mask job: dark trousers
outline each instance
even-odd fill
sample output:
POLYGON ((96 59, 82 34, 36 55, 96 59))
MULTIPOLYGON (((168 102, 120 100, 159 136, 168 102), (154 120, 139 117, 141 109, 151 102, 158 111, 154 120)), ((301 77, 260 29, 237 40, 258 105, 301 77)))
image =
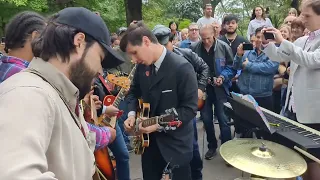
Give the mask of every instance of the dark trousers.
POLYGON ((130 180, 130 176, 129 159, 129 153, 123 137, 123 134, 120 127, 117 121, 116 126, 116 139, 108 146, 112 152, 116 159, 117 176, 118 180, 130 180))
POLYGON ((271 94, 271 96, 263 97, 254 97, 254 98, 258 104, 259 106, 274 112, 274 108, 273 97, 271 94))
POLYGON ((214 111, 219 123, 221 138, 221 144, 222 144, 230 140, 231 140, 231 129, 229 125, 228 124, 229 120, 224 111, 224 107, 223 103, 227 101, 226 99, 219 99, 217 98, 213 87, 211 86, 207 86, 207 96, 203 110, 203 121, 205 129, 207 135, 208 149, 217 149, 218 145, 217 138, 216 140, 213 119, 213 107, 212 107, 214 104, 214 111))
POLYGON ((297 113, 294 113, 288 110, 288 108, 286 108, 283 113, 283 116, 287 117, 287 118, 292 120, 297 121, 296 114, 297 113))
POLYGON ((190 163, 191 171, 192 180, 202 180, 202 175, 203 163, 200 155, 198 141, 198 135, 196 123, 196 118, 193 119, 194 132, 193 149, 193 157, 190 163))
MULTIPOLYGON (((156 139, 155 139, 152 134, 150 138, 150 143, 149 147, 145 149, 144 153, 142 155, 142 163, 143 179, 146 180, 160 180, 162 177, 163 172, 167 164, 160 152, 159 148, 156 142, 156 139)), ((173 174, 172 180, 191 180, 191 172, 190 165, 188 162, 188 164, 174 168, 172 172, 173 174)))

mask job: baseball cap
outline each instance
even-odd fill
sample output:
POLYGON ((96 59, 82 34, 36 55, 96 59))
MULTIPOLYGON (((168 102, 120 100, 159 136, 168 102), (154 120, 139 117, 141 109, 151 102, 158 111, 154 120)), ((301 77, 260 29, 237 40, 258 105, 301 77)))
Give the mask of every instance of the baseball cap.
POLYGON ((171 31, 169 28, 163 25, 156 25, 152 31, 152 32, 156 37, 157 38, 159 43, 163 45, 166 45, 169 41, 169 39, 171 31))
POLYGON ((121 55, 116 52, 111 46, 111 38, 109 30, 102 18, 93 12, 85 8, 81 7, 68 7, 58 12, 58 17, 55 22, 62 24, 73 27, 90 36, 94 39, 108 52, 105 58, 102 62, 102 68, 113 68, 122 64, 124 60, 121 55))

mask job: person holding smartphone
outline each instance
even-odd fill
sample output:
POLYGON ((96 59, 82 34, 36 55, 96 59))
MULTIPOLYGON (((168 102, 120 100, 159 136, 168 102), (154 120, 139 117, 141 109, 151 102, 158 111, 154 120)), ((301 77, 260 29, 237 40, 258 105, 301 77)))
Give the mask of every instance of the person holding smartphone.
POLYGON ((240 44, 237 50, 237 53, 234 59, 234 64, 235 68, 243 70, 238 79, 238 85, 241 94, 248 94, 252 95, 260 106, 273 111, 273 101, 272 92, 274 80, 273 79, 274 75, 278 72, 279 63, 271 60, 269 58, 260 48, 262 41, 262 26, 255 31, 255 48, 253 48, 253 45, 240 44), (252 50, 244 51, 244 46, 247 49, 254 49, 252 50))
MULTIPOLYGON (((277 48, 274 43, 269 42, 268 37, 263 40, 263 44, 264 51, 267 55, 280 61, 290 62, 290 72, 287 93, 285 107, 286 114, 287 113, 295 114, 298 122, 308 126, 320 132, 319 107, 320 103, 319 99, 320 95, 320 47, 320 0, 304 0, 301 5, 301 19, 306 28, 310 31, 309 35, 298 38, 295 42, 291 43, 282 36, 280 31, 274 28, 269 28, 263 29, 263 32, 270 33, 274 35, 276 43, 281 45, 277 48)), ((312 161, 307 160, 308 164, 307 172, 303 175, 303 179, 316 180, 320 178, 320 168, 318 164, 312 161)), ((320 157, 316 155, 317 159, 320 157)))

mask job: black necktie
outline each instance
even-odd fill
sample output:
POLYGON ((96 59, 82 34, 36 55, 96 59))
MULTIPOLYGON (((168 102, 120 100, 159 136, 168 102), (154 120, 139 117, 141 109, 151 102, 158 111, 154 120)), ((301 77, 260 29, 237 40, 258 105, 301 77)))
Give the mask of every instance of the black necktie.
POLYGON ((153 63, 151 66, 151 72, 153 77, 156 76, 156 67, 153 63))

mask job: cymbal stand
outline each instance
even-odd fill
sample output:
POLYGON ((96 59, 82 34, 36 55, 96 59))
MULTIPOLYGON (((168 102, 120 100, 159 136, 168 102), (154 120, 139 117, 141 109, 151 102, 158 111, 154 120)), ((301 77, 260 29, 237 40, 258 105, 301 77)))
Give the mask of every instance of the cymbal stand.
POLYGON ((169 168, 170 162, 168 162, 165 168, 164 168, 161 180, 172 180, 173 172, 172 174, 173 169, 177 168, 179 166, 174 166, 171 168, 169 168))

